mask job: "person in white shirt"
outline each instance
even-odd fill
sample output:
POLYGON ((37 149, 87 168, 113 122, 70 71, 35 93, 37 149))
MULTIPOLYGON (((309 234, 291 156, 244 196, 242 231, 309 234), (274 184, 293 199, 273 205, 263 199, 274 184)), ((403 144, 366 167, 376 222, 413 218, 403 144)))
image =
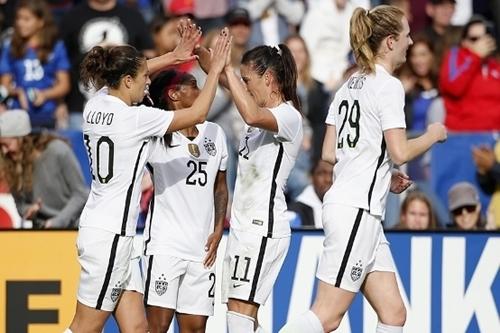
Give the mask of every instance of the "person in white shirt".
MULTIPOLYGON (((225 135, 220 126, 214 123, 206 121, 200 124, 167 134, 162 138, 155 138, 151 154, 146 165, 153 180, 154 192, 144 230, 144 256, 145 288, 144 299, 149 327, 151 333, 162 333, 168 331, 175 313, 181 332, 192 333, 205 331, 207 319, 214 313, 214 301, 216 276, 214 266, 218 245, 223 233, 228 197, 226 178, 227 148, 225 135)), ((196 80, 191 74, 170 70, 161 73, 154 79, 150 87, 150 95, 155 106, 167 110, 179 110, 191 107, 200 93, 196 80)))
POLYGON ((179 28, 181 35, 180 42, 174 51, 147 61, 144 56, 131 46, 94 47, 84 58, 81 68, 81 78, 88 88, 90 84, 100 91, 87 102, 83 114, 84 118, 83 135, 88 154, 92 176, 91 192, 81 216, 77 244, 81 272, 76 312, 70 327, 66 332, 84 332, 101 333, 108 317, 113 313, 122 332, 148 332, 142 299, 142 288, 137 263, 133 257, 133 241, 138 216, 140 187, 145 163, 149 154, 151 138, 182 129, 204 121, 214 97, 219 75, 225 65, 225 57, 229 53, 230 39, 226 28, 222 30, 213 53, 211 69, 204 87, 191 107, 183 110, 167 111, 136 104, 142 101, 150 81, 148 74, 167 66, 195 59, 191 52, 199 42, 201 32, 188 21, 183 21, 179 28))
POLYGON ((284 188, 289 174, 295 162, 302 140, 302 115, 298 110, 299 104, 296 92, 297 73, 296 66, 290 51, 283 43, 279 47, 259 46, 246 52, 243 56, 240 69, 241 77, 237 76, 228 57, 224 72, 226 81, 238 110, 246 124, 244 135, 240 141, 238 168, 231 214, 231 223, 223 269, 223 300, 228 306, 227 320, 229 332, 253 332, 261 329, 257 322, 257 313, 260 306, 264 304, 270 294, 287 252, 290 240, 290 228, 286 214, 287 207, 284 194, 284 188))
POLYGON ((360 69, 349 78, 338 91, 332 103, 326 120, 327 128, 323 146, 322 158, 334 166, 334 183, 323 199, 323 222, 325 233, 324 248, 318 267, 317 276, 319 280, 316 298, 311 310, 293 319, 281 329, 282 333, 299 332, 320 333, 336 330, 358 291, 362 292, 377 313, 378 318, 377 333, 401 333, 406 319, 406 311, 397 285, 393 260, 382 226, 388 190, 397 193, 404 191, 411 183, 406 175, 392 169, 393 164, 401 165, 427 150, 435 143, 446 139, 446 128, 440 123, 431 124, 423 136, 410 140, 406 138, 404 110, 404 90, 401 82, 392 75, 395 69, 405 62, 407 48, 412 44, 408 22, 401 10, 392 6, 378 6, 368 11, 359 7, 355 10, 350 22, 350 42, 360 69))

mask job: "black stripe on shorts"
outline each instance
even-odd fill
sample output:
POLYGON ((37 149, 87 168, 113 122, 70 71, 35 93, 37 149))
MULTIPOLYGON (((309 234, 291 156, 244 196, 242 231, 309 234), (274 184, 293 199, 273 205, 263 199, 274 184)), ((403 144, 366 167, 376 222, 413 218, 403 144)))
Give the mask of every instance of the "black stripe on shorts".
POLYGON ((360 208, 358 211, 347 245, 337 277, 335 285, 335 287, 340 288, 340 286, 347 264, 353 245, 361 220, 362 215, 364 210, 360 208))
POLYGON ((251 302, 255 302, 254 300, 257 287, 264 258, 265 251, 267 243, 267 237, 262 237, 262 239, 258 257, 255 271, 253 279, 252 286, 249 296, 249 301, 251 302))
POLYGON ((144 305, 147 306, 148 297, 149 295, 149 291, 151 280, 151 274, 153 263, 153 256, 152 254, 149 258, 147 273, 145 285, 144 296, 144 305))
POLYGON ((114 237, 112 245, 107 269, 104 281, 97 301, 96 308, 96 309, 100 310, 107 290, 108 288, 111 277, 116 256, 117 248, 120 235, 116 234, 114 237))

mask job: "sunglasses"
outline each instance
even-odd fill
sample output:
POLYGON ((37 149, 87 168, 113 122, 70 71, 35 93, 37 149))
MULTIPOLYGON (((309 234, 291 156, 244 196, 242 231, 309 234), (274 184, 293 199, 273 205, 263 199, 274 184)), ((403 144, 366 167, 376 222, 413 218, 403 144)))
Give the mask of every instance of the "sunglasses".
POLYGON ((455 216, 457 216, 462 215, 462 214, 464 210, 468 213, 472 213, 476 211, 476 205, 466 205, 452 210, 452 214, 455 216))
POLYGON ((472 42, 475 42, 482 38, 484 36, 467 36, 467 38, 466 39, 472 42))

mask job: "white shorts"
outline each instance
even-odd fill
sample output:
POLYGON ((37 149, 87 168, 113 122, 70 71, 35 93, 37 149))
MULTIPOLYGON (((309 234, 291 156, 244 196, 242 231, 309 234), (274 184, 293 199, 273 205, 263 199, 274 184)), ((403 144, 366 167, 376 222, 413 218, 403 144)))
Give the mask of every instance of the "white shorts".
POLYGON ((368 273, 375 271, 395 272, 394 262, 389 248, 389 244, 384 234, 380 217, 369 214, 366 210, 353 207, 335 204, 328 204, 323 207, 323 222, 325 235, 324 246, 318 267, 317 278, 336 287, 353 292, 358 292, 368 273))
POLYGON ((270 238, 251 233, 230 229, 230 231, 227 242, 223 267, 222 300, 225 304, 231 298, 242 300, 264 305, 272 290, 287 253, 290 242, 290 237, 282 238, 270 238))
POLYGON ((137 291, 142 293, 142 282, 140 270, 140 258, 134 250, 133 243, 134 236, 122 236, 105 230, 88 227, 83 227, 79 229, 77 241, 78 258, 81 266, 80 281, 77 298, 79 302, 85 305, 100 310, 113 312, 124 289, 129 290, 137 291))
POLYGON ((215 284, 216 277, 215 272, 215 265, 210 268, 205 268, 202 262, 196 262, 182 259, 166 255, 150 255, 144 257, 145 286, 144 303, 149 306, 156 306, 164 308, 173 309, 180 313, 207 316, 212 316, 214 312, 214 306, 215 284))

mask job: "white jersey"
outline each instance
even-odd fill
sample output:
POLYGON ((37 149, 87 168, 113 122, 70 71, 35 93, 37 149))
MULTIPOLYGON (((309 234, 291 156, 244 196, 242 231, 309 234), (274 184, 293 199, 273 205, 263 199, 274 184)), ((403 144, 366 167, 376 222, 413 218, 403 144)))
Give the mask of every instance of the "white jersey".
POLYGON ((328 112, 326 123, 336 126, 337 138, 336 156, 337 160, 334 169, 334 183, 324 197, 324 205, 328 203, 336 203, 364 209, 377 216, 384 216, 386 199, 390 186, 392 164, 387 151, 383 131, 395 128, 406 128, 404 110, 404 90, 400 80, 390 75, 381 65, 376 65, 376 73, 368 75, 357 72, 350 77, 337 92, 328 112))
POLYGON ((231 229, 250 232, 269 237, 276 238, 286 237, 290 235, 290 226, 285 213, 287 209, 284 193, 286 182, 298 154, 302 141, 303 134, 302 129, 302 116, 293 106, 287 103, 283 103, 270 110, 276 119, 278 126, 278 133, 258 128, 247 126, 245 135, 240 142, 238 167, 231 214, 231 229))
POLYGON ((145 255, 162 254, 193 261, 203 261, 206 254, 204 248, 209 234, 213 232, 214 214, 214 188, 216 177, 219 171, 225 171, 227 162, 227 149, 225 136, 221 128, 216 123, 206 122, 197 126, 198 134, 192 141, 179 132, 173 132, 171 143, 166 147, 163 139, 155 141, 147 167, 151 174, 154 185, 154 196, 152 200, 144 231, 145 247, 145 255))
POLYGON ((151 137, 164 135, 173 118, 173 113, 145 106, 129 106, 117 97, 100 92, 88 101, 83 112, 84 121, 83 126, 84 143, 87 150, 92 176, 91 190, 80 220, 80 227, 92 227, 107 230, 123 236, 135 236, 141 190, 140 186, 143 176, 144 166, 148 157, 151 137))

